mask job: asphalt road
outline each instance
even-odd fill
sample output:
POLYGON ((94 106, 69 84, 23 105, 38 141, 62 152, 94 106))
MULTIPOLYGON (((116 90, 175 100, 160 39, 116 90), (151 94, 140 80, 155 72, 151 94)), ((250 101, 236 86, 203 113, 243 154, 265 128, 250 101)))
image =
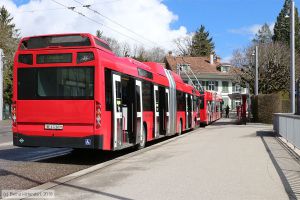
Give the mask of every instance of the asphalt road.
POLYGON ((13 146, 12 142, 11 121, 1 121, 0 124, 0 191, 4 189, 27 189, 41 184, 46 182, 91 166, 98 162, 83 162, 77 154, 72 153, 72 149, 62 148, 22 148, 13 146))
MULTIPOLYGON (((46 148, 40 147, 36 148, 32 147, 16 147, 12 145, 12 134, 10 129, 10 125, 5 126, 0 123, 0 199, 1 197, 1 190, 17 189, 28 189, 67 175, 95 165, 101 163, 105 162, 134 151, 136 149, 128 149, 116 152, 92 151, 73 151, 72 149, 64 148, 46 148)), ((154 144, 164 139, 151 143, 154 144)))

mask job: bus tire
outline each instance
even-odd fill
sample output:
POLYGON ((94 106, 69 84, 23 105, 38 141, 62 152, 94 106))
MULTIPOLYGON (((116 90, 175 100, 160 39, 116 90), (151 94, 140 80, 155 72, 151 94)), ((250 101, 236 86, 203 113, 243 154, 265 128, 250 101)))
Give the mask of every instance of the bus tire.
POLYGON ((145 125, 143 125, 142 134, 142 138, 140 142, 137 146, 138 149, 142 149, 145 148, 146 144, 147 133, 146 130, 145 125))

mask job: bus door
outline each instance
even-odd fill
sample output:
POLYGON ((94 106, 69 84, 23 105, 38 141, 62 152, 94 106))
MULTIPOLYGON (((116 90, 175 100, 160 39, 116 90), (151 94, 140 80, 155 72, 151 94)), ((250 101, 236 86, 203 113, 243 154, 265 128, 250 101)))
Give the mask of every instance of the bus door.
POLYGON ((159 134, 162 135, 166 135, 167 127, 167 113, 168 115, 167 106, 167 96, 166 89, 163 87, 159 87, 159 99, 158 97, 159 103, 159 134))
POLYGON ((191 113, 189 117, 190 117, 190 121, 189 119, 190 123, 190 127, 193 128, 194 128, 195 124, 195 122, 193 118, 194 118, 194 103, 193 99, 194 99, 193 95, 190 95, 190 101, 191 109, 190 107, 191 112, 189 113, 191 113))
POLYGON ((189 114, 188 109, 189 111, 188 104, 188 94, 185 94, 186 109, 186 129, 190 128, 189 127, 189 114))
POLYGON ((134 80, 126 76, 121 76, 117 74, 113 74, 113 85, 112 83, 113 89, 113 129, 113 149, 115 150, 124 148, 135 144, 135 138, 133 124, 133 119, 134 115, 133 111, 134 103, 134 90, 133 92, 134 84, 134 80))
POLYGON ((121 76, 119 75, 113 74, 113 80, 112 78, 113 84, 112 83, 113 89, 113 148, 114 150, 119 149, 122 147, 122 131, 123 125, 122 127, 123 122, 122 105, 122 95, 121 76))
POLYGON ((160 121, 159 108, 159 93, 158 86, 154 85, 154 113, 155 111, 154 118, 154 128, 155 126, 154 138, 157 138, 159 136, 160 130, 160 125, 159 127, 160 122, 159 119, 160 121))
POLYGON ((207 120, 209 124, 211 121, 211 105, 210 101, 207 101, 207 115, 208 119, 207 120))
POLYGON ((143 122, 143 113, 142 90, 142 85, 141 81, 137 80, 135 82, 135 105, 136 107, 135 118, 134 122, 136 122, 135 129, 136 143, 140 143, 141 140, 142 142, 143 122))
POLYGON ((166 134, 170 133, 170 117, 169 108, 169 104, 170 94, 169 89, 166 89, 165 98, 165 112, 166 114, 165 118, 165 122, 166 134))
POLYGON ((189 116, 188 114, 189 119, 188 120, 189 124, 189 128, 192 128, 193 116, 192 111, 193 113, 193 99, 192 95, 188 95, 188 110, 189 116))
POLYGON ((187 129, 191 128, 192 122, 192 96, 187 94, 186 95, 186 129, 187 129))

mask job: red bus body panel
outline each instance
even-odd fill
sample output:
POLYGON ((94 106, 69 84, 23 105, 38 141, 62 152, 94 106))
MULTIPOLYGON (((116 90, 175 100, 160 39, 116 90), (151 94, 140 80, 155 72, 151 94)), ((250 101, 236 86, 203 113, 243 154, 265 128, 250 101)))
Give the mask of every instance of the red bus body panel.
MULTIPOLYGON (((121 74, 125 76, 129 76, 141 82, 149 82, 154 86, 170 90, 169 96, 171 92, 170 77, 171 76, 176 85, 176 90, 185 94, 188 98, 193 99, 192 104, 194 108, 191 112, 191 117, 190 126, 186 127, 187 120, 187 111, 176 111, 176 126, 174 134, 179 131, 179 125, 181 121, 183 131, 194 128, 199 125, 199 119, 203 117, 198 105, 194 104, 193 101, 200 97, 200 93, 191 86, 183 82, 180 76, 173 72, 167 71, 159 63, 149 62, 142 63, 130 58, 122 58, 118 57, 108 50, 96 44, 96 40, 106 42, 89 34, 84 33, 80 35, 90 38, 91 46, 83 47, 60 47, 29 50, 22 50, 20 44, 25 40, 30 38, 23 38, 20 43, 19 48, 15 55, 13 89, 13 101, 16 108, 16 120, 13 124, 13 128, 14 144, 18 146, 40 146, 59 147, 82 148, 90 148, 108 150, 116 150, 113 148, 114 130, 114 116, 116 116, 111 108, 106 107, 106 88, 107 90, 105 70, 112 71, 116 74, 121 74), (88 100, 18 100, 17 93, 18 88, 17 75, 18 68, 35 68, 66 67, 94 67, 94 99, 88 100), (37 64, 36 59, 36 54, 59 54, 62 53, 72 53, 72 63, 67 63, 37 64), (94 60, 77 64, 77 54, 80 52, 94 52, 94 60), (33 54, 33 65, 22 64, 18 62, 18 54, 33 54), (63 130, 45 130, 46 124, 63 125, 63 130), (151 73, 154 77, 148 78, 139 74, 139 68, 151 73), (100 126, 96 125, 96 111, 97 105, 100 109, 100 126)), ((141 114, 143 119, 142 123, 146 125, 147 141, 156 139, 154 132, 154 111, 145 111, 141 114)), ((57 34, 54 36, 67 35, 71 34, 57 34)))

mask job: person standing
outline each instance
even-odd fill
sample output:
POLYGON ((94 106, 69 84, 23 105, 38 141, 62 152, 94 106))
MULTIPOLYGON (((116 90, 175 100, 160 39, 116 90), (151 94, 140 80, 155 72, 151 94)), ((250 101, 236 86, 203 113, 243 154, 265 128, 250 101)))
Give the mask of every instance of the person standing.
POLYGON ((229 106, 227 105, 225 110, 226 114, 226 118, 229 118, 229 106))

